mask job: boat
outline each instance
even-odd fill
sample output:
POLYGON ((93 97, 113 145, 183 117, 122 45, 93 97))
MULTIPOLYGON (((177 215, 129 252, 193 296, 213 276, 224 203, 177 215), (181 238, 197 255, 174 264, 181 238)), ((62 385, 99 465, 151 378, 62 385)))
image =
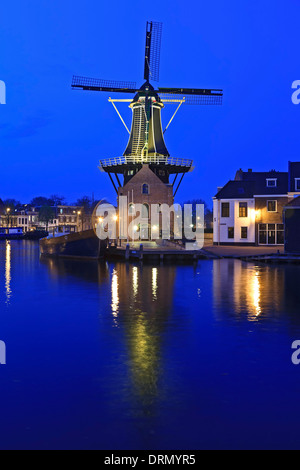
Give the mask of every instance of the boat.
POLYGON ((49 236, 40 240, 40 252, 41 256, 54 257, 76 258, 85 259, 98 259, 102 257, 102 254, 107 245, 106 241, 101 241, 97 236, 93 230, 87 230, 87 231, 65 234, 61 236, 49 236))
POLYGON ((0 240, 19 240, 23 239, 24 234, 23 232, 23 228, 21 227, 0 227, 0 240))

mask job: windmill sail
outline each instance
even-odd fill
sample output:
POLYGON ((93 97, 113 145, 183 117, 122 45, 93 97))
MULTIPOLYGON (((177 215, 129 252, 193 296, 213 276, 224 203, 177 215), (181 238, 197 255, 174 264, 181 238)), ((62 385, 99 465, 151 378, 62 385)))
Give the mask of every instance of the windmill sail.
MULTIPOLYGON (((166 129, 172 121, 175 115, 182 104, 195 105, 222 105, 223 91, 214 89, 178 88, 162 88, 154 89, 150 82, 159 81, 161 41, 162 35, 162 23, 151 21, 146 23, 146 38, 144 68, 144 76, 145 82, 138 90, 135 82, 103 80, 78 76, 73 76, 72 88, 81 90, 122 93, 128 93, 133 95, 133 99, 108 99, 112 102, 129 102, 132 113, 131 131, 126 149, 122 157, 112 158, 101 160, 100 165, 101 170, 107 172, 113 183, 112 175, 117 179, 117 185, 121 186, 119 175, 123 175, 125 184, 146 164, 168 186, 170 182, 170 175, 176 175, 172 185, 174 186, 178 174, 183 174, 174 193, 176 194, 181 183, 184 174, 193 170, 193 161, 185 158, 175 158, 170 156, 164 140, 164 134, 162 129, 161 112, 165 103, 177 103, 177 108, 166 129)), ((114 183, 114 189, 118 192, 116 185, 114 183)), ((121 118, 128 132, 127 126, 121 118)))
POLYGON ((119 92, 130 93, 135 93, 137 90, 136 86, 136 82, 118 81, 106 80, 90 78, 79 76, 73 76, 72 84, 72 88, 75 89, 77 88, 82 90, 95 91, 119 92))
POLYGON ((160 54, 161 47, 162 29, 162 23, 158 22, 147 22, 146 33, 145 59, 144 74, 144 78, 147 82, 152 81, 159 81, 160 54))

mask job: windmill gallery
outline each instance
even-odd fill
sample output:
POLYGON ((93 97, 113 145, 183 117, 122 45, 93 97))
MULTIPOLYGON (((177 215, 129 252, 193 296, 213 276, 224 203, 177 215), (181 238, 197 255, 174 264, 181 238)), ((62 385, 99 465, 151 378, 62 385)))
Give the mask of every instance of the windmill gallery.
MULTIPOLYGON (((138 89, 135 82, 119 81, 112 81, 74 76, 71 89, 106 93, 119 95, 116 99, 109 96, 108 100, 114 107, 128 134, 128 143, 123 155, 100 160, 100 170, 107 174, 112 184, 118 200, 117 215, 119 225, 125 217, 120 202, 122 198, 126 197, 128 202, 126 218, 132 219, 135 214, 135 206, 143 207, 140 222, 136 228, 142 240, 164 239, 161 226, 153 225, 150 209, 152 205, 173 207, 175 198, 185 175, 194 169, 192 160, 180 158, 170 155, 163 136, 182 105, 221 105, 223 93, 221 89, 182 88, 154 87, 150 82, 159 82, 160 56, 162 29, 162 23, 156 22, 146 22, 146 39, 144 65, 144 84, 138 89), (116 105, 127 102, 132 111, 131 129, 129 130, 116 105), (175 105, 175 110, 172 117, 164 130, 162 126, 161 113, 165 106, 175 105), (131 98, 125 97, 132 94, 131 98)), ((43 242, 42 247, 43 254, 49 254, 51 242, 43 242)), ((171 221, 171 239, 174 232, 174 215, 171 221)), ((59 246, 56 240, 55 254, 59 246)))

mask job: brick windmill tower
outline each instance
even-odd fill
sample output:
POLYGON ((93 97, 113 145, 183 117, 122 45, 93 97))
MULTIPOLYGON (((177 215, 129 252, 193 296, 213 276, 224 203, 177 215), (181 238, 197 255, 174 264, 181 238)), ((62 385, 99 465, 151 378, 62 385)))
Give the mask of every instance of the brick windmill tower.
POLYGON ((99 91, 111 93, 134 94, 133 99, 109 99, 119 116, 129 135, 128 143, 123 156, 100 160, 100 169, 108 175, 118 196, 118 202, 121 195, 127 197, 129 217, 132 212, 135 204, 143 204, 142 221, 138 229, 142 234, 142 239, 151 238, 151 231, 158 228, 151 225, 150 205, 155 204, 172 206, 177 193, 185 174, 193 170, 193 160, 171 157, 165 143, 164 134, 173 120, 181 105, 222 105, 223 90, 209 89, 167 88, 154 88, 149 81, 159 81, 160 50, 161 46, 162 23, 156 22, 147 22, 144 70, 144 77, 145 83, 138 89, 135 82, 110 81, 73 76, 72 88, 90 91, 99 91), (164 132, 162 126, 161 111, 167 103, 178 105, 164 132), (116 105, 127 101, 132 111, 131 131, 126 125, 116 105))

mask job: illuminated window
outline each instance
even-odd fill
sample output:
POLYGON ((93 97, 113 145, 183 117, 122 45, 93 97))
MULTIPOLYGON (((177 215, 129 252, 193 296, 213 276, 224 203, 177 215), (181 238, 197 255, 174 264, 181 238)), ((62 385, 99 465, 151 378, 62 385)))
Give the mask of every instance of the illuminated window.
POLYGON ((248 216, 248 203, 246 202, 240 202, 239 205, 239 217, 242 218, 247 218, 248 216))

